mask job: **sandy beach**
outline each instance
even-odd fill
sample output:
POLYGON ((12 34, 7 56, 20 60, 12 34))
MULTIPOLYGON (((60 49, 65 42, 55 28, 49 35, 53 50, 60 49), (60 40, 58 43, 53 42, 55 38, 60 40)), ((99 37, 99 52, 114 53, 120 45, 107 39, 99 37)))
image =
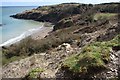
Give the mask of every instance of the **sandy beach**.
POLYGON ((50 35, 48 33, 52 31, 53 29, 53 27, 42 27, 42 28, 31 35, 32 39, 34 39, 35 40, 44 38, 46 35, 50 35))

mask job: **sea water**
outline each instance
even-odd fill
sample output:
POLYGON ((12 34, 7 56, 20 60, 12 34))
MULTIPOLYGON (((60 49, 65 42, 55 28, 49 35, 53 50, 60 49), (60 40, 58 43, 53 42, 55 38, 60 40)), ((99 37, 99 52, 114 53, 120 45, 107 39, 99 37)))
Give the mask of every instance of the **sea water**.
POLYGON ((27 36, 31 35, 32 33, 33 32, 39 29, 43 26, 43 23, 37 22, 38 21, 29 20, 17 19, 10 17, 10 15, 14 15, 15 14, 20 13, 26 10, 30 10, 34 8, 35 8, 37 7, 29 6, 4 6, 0 7, 0 20, 1 18, 0 22, 0 26, 1 24, 3 25, 1 26, 0 27, 0 39, 1 37, 0 41, 1 39, 0 44, 0 46, 14 43, 21 40, 21 39, 26 37, 27 36))

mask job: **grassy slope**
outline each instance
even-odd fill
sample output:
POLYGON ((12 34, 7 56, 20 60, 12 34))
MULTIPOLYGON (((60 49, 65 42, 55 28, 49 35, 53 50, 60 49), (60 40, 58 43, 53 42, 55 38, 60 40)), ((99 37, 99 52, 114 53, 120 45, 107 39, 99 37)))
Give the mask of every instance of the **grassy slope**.
POLYGON ((102 69, 106 69, 105 64, 107 64, 110 60, 110 49, 111 51, 113 46, 117 46, 119 45, 120 47, 120 35, 118 35, 118 36, 113 39, 114 40, 103 42, 97 42, 87 45, 84 47, 79 55, 73 55, 65 60, 63 64, 63 67, 68 67, 70 71, 83 74, 93 73, 93 74, 97 72, 93 72, 97 69, 97 71, 102 69))
POLYGON ((95 13, 94 20, 103 19, 109 19, 117 15, 116 13, 97 13, 96 15, 95 13))

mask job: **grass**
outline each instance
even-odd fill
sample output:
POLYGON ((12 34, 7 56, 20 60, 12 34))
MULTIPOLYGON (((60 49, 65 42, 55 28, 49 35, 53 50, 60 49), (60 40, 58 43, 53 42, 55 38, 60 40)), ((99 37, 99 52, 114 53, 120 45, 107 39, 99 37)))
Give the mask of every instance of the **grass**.
POLYGON ((0 49, 0 67, 2 67, 2 51, 0 49))
POLYGON ((63 63, 62 67, 67 67, 68 69, 69 70, 76 73, 87 74, 93 74, 97 72, 97 71, 101 71, 105 69, 107 69, 105 65, 108 63, 109 63, 110 59, 110 50, 111 50, 113 46, 120 46, 120 35, 119 35, 113 39, 109 41, 103 42, 98 42, 92 43, 88 45, 87 45, 84 47, 79 55, 73 55, 66 59, 63 63))
POLYGON ((103 19, 109 19, 117 15, 116 13, 97 13, 96 15, 95 13, 94 20, 103 19))
POLYGON ((28 78, 37 78, 39 74, 40 73, 44 71, 44 69, 40 68, 34 68, 36 69, 32 69, 28 74, 28 78))
POLYGON ((14 61, 19 60, 25 58, 27 57, 25 56, 16 56, 9 58, 4 57, 6 56, 2 56, 2 65, 4 65, 14 61))

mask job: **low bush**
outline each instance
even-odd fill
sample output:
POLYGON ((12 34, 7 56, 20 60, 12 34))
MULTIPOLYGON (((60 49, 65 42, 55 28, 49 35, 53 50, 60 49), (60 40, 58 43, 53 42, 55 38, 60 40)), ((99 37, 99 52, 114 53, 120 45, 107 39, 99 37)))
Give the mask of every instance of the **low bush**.
POLYGON ((41 68, 34 68, 36 69, 32 69, 28 74, 28 76, 27 74, 25 78, 29 80, 29 79, 33 79, 34 78, 35 79, 39 77, 39 74, 43 72, 45 70, 41 68))
POLYGON ((95 74, 97 73, 95 72, 101 71, 105 69, 108 69, 106 68, 108 67, 104 66, 110 62, 110 50, 111 50, 113 46, 119 46, 120 44, 120 35, 118 35, 118 36, 113 39, 114 40, 103 42, 98 42, 92 43, 88 45, 87 45, 84 47, 83 48, 80 54, 74 55, 73 55, 65 60, 63 63, 62 67, 67 67, 67 69, 75 73, 84 74, 82 75, 90 74, 88 75, 95 74))

